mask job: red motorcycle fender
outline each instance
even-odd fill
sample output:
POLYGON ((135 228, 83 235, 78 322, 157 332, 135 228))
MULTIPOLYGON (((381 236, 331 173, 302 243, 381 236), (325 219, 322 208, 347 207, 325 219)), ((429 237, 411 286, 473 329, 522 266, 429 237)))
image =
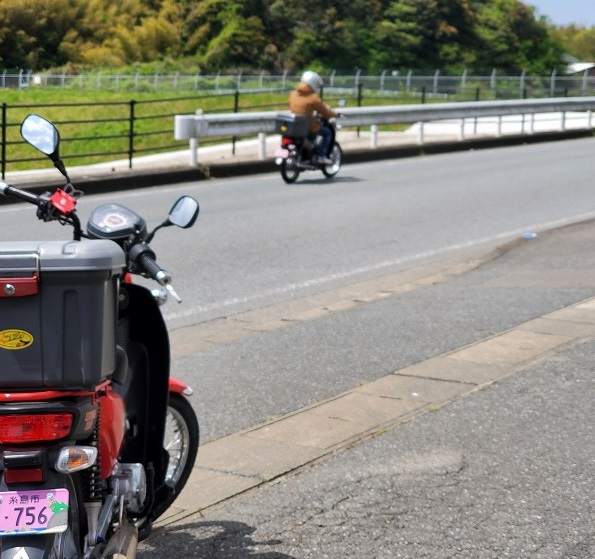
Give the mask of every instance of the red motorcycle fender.
POLYGON ((191 387, 179 380, 173 377, 169 377, 169 392, 172 393, 182 394, 186 396, 190 396, 193 392, 191 387))
POLYGON ((115 392, 110 386, 98 399, 100 410, 100 428, 99 445, 100 471, 101 477, 105 479, 111 474, 119 456, 125 433, 125 404, 123 398, 115 392))

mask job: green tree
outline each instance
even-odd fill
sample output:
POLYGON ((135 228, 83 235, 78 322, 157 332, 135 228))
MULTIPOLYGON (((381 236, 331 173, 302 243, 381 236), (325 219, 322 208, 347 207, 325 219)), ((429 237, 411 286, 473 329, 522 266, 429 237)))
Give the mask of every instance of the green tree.
POLYGON ((55 0, 51 2, 46 2, 42 0, 1 0, 0 5, 0 63, 6 67, 17 67, 36 68, 60 65, 68 61, 68 51, 63 49, 63 43, 80 16, 82 8, 78 0, 55 0))
POLYGON ((377 44, 374 50, 375 63, 384 67, 401 68, 451 68, 465 66, 472 59, 475 40, 474 26, 475 14, 466 0, 400 0, 392 2, 385 12, 376 29, 377 44))
POLYGON ((550 33, 554 40, 558 41, 564 48, 567 53, 583 61, 590 61, 595 62, 595 27, 589 28, 573 25, 568 26, 554 27, 550 28, 550 33))
POLYGON ((517 71, 529 70, 539 73, 549 73, 555 68, 562 68, 562 46, 550 37, 546 19, 536 19, 534 9, 516 0, 493 0, 482 4, 478 12, 478 23, 477 32, 479 40, 476 59, 478 66, 504 68, 517 71))

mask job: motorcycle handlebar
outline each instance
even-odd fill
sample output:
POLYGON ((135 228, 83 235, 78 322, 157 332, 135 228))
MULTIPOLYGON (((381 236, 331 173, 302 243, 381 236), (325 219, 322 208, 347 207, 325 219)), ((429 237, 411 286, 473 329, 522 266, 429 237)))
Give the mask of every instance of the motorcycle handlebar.
POLYGON ((42 199, 37 195, 27 191, 23 190, 17 188, 2 182, 0 182, 0 191, 5 195, 14 197, 22 200, 39 206, 42 199))
POLYGON ((150 276, 154 279, 160 284, 165 286, 171 282, 171 277, 168 272, 160 267, 157 263, 151 256, 147 254, 143 254, 139 259, 140 264, 150 276))
POLYGON ((171 277, 167 271, 161 268, 155 259, 155 254, 146 242, 141 242, 131 247, 128 254, 129 259, 160 284, 164 286, 168 285, 171 281, 171 277))
POLYGON ((149 249, 147 243, 141 243, 143 246, 137 258, 137 262, 153 279, 166 288, 169 293, 176 299, 179 304, 183 301, 176 292, 171 283, 172 279, 169 273, 158 265, 154 258, 154 253, 149 249))

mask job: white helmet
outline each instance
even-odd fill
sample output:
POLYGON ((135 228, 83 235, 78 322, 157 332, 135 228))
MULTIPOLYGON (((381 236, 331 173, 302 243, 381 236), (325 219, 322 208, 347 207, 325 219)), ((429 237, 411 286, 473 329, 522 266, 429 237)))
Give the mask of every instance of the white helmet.
POLYGON ((319 74, 313 71, 309 70, 303 73, 300 79, 301 82, 305 83, 310 86, 315 93, 319 93, 321 88, 323 85, 323 81, 319 74))

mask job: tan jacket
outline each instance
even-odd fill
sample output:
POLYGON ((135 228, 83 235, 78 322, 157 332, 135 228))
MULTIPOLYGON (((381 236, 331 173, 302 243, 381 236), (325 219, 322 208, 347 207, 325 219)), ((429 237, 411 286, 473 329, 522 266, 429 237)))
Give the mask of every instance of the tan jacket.
POLYGON ((309 131, 316 134, 321 127, 321 123, 315 118, 315 112, 328 120, 339 115, 330 108, 327 104, 323 102, 319 95, 314 92, 310 86, 304 83, 300 83, 291 93, 289 97, 289 108, 292 113, 306 115, 310 117, 310 122, 309 131))

